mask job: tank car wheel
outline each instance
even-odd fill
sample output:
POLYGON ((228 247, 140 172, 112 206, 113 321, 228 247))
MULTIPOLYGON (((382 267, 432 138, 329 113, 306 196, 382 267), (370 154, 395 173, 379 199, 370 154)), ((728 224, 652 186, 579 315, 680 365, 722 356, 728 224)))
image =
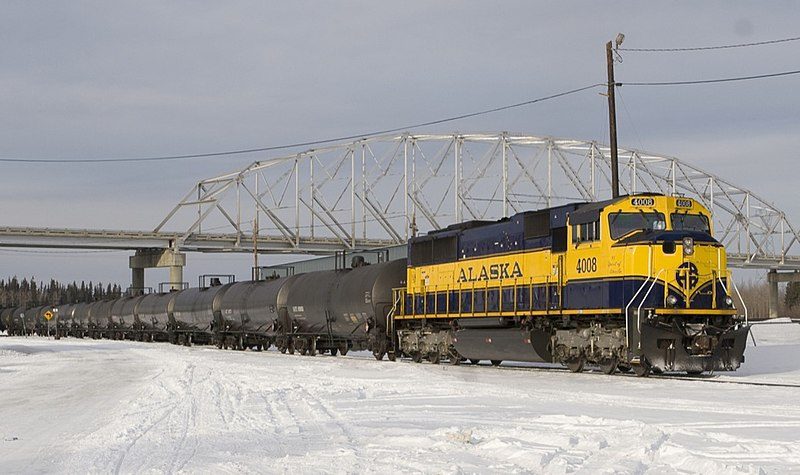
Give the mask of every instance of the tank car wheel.
POLYGON ((468 362, 472 365, 478 365, 480 362, 480 360, 478 359, 468 359, 468 362))
POLYGON ((647 377, 650 375, 652 368, 650 364, 644 359, 642 359, 639 364, 632 365, 632 368, 637 377, 647 377))
POLYGON ((500 364, 502 363, 502 360, 491 360, 491 365, 496 367, 501 365, 500 364))
POLYGON ((346 356, 347 353, 349 349, 348 346, 347 342, 345 342, 340 344, 338 349, 341 356, 346 356))
POLYGON ((293 355, 295 352, 295 348, 294 341, 290 339, 287 346, 287 350, 290 355, 293 355))
POLYGON ((417 363, 421 363, 423 359, 423 356, 421 352, 417 351, 411 354, 411 358, 413 362, 417 363))
POLYGON ((609 358, 605 358, 600 361, 599 365, 602 372, 607 375, 612 375, 616 372, 618 365, 618 357, 611 357, 609 358))
POLYGON ((570 372, 579 373, 583 371, 585 364, 585 360, 582 356, 578 357, 572 358, 566 361, 566 365, 570 372))
POLYGON ((336 348, 331 348, 330 351, 330 355, 333 356, 337 356, 338 352, 338 349, 336 348))
POLYGON ((316 356, 317 352, 317 343, 315 338, 311 338, 308 347, 308 355, 311 356, 316 356))
POLYGON ((395 362, 397 358, 397 354, 394 352, 388 352, 388 360, 392 362, 395 362))
POLYGON ((448 361, 450 365, 458 365, 461 363, 462 359, 461 355, 455 350, 453 348, 449 353, 448 357, 448 361))
POLYGON ((373 353, 373 355, 377 361, 382 361, 385 355, 385 351, 379 350, 374 350, 373 353))

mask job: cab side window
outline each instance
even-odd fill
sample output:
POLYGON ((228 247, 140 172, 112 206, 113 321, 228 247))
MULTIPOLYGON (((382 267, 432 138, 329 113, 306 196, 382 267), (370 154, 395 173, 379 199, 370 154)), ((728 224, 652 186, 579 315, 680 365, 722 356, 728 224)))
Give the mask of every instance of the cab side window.
POLYGON ((600 229, 601 229, 599 220, 592 222, 572 225, 572 243, 577 244, 587 242, 599 241, 601 237, 600 229))

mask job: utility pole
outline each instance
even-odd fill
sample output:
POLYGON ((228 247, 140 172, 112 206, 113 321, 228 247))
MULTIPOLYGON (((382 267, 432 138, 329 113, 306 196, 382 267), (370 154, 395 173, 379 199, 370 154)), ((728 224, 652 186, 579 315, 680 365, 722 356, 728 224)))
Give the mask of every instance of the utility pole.
MULTIPOLYGON (((620 196, 619 191, 618 147, 617 142, 616 119, 615 94, 614 65, 614 54, 611 40, 606 45, 608 84, 608 95, 609 125, 611 157, 611 179, 612 197, 616 198, 620 196)), ((620 33, 617 36, 615 42, 618 48, 624 39, 624 35, 620 33)))

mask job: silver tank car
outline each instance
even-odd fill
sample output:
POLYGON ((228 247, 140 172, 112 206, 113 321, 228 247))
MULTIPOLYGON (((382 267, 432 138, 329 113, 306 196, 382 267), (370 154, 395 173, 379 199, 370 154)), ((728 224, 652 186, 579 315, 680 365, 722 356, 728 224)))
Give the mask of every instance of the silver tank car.
POLYGON ((143 340, 150 341, 156 340, 165 342, 168 338, 170 327, 170 315, 172 312, 174 301, 179 292, 171 292, 169 293, 153 293, 144 295, 135 310, 135 322, 134 327, 143 340))
POLYGON ((39 314, 42 307, 38 306, 27 309, 24 311, 23 326, 26 335, 31 335, 37 333, 40 329, 39 318, 39 314))
POLYGON ((300 352, 314 354, 319 349, 371 349, 376 356, 385 354, 387 348, 386 317, 392 307, 392 289, 404 284, 406 273, 406 260, 402 259, 384 263, 368 265, 354 261, 354 268, 343 270, 316 272, 298 275, 289 285, 285 304, 287 313, 293 325, 294 333, 293 344, 300 352))
POLYGON ((136 307, 143 298, 143 296, 137 296, 133 297, 124 297, 113 301, 110 313, 110 334, 113 339, 123 339, 130 335, 133 330, 135 320, 134 316, 136 307))
POLYGON ((13 335, 13 314, 16 309, 14 308, 4 308, 0 314, 0 321, 2 324, 2 329, 6 331, 8 335, 13 335))
POLYGON ((57 310, 55 319, 56 323, 56 332, 55 334, 57 339, 68 335, 70 330, 72 319, 72 311, 75 305, 69 304, 63 304, 56 307, 57 310))
POLYGON ((100 338, 108 336, 110 321, 111 308, 113 305, 113 301, 98 301, 91 304, 90 303, 88 315, 88 333, 93 338, 100 338))
MULTIPOLYGON (((263 281, 245 281, 232 284, 216 302, 214 310, 219 317, 217 327, 218 337, 217 346, 239 349, 254 347, 258 350, 267 348, 274 342, 280 327, 280 309, 283 304, 285 314, 285 302, 288 285, 298 277, 296 276, 280 278, 263 281)), ((277 347, 285 352, 288 348, 288 341, 283 337, 277 347)))
POLYGON ((170 326, 171 332, 170 341, 173 343, 189 345, 193 342, 204 343, 214 342, 214 328, 215 320, 214 305, 215 299, 221 298, 229 287, 234 284, 226 284, 204 288, 192 288, 177 292, 172 308, 170 326))
POLYGON ((26 335, 26 328, 24 314, 27 308, 23 307, 17 307, 13 312, 11 318, 11 325, 13 326, 15 335, 26 335))
POLYGON ((82 338, 86 335, 89 325, 89 310, 91 303, 81 302, 75 304, 71 312, 71 316, 72 318, 70 334, 75 337, 82 338))
POLYGON ((71 317, 72 317, 70 334, 75 337, 79 338, 83 338, 88 330, 89 324, 89 303, 81 302, 75 304, 71 312, 71 317))

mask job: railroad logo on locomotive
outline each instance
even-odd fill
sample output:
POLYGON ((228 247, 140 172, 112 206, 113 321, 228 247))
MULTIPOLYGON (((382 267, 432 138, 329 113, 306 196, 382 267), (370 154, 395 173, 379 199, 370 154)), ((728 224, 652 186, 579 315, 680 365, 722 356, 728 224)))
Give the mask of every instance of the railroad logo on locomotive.
POLYGON ((679 266, 676 271, 676 280, 682 287, 691 289, 697 285, 699 278, 699 272, 697 266, 687 261, 679 266))
POLYGON ((462 268, 459 273, 458 282, 473 282, 524 277, 520 266, 517 262, 509 263, 493 264, 488 266, 484 265, 478 271, 473 267, 462 268))

